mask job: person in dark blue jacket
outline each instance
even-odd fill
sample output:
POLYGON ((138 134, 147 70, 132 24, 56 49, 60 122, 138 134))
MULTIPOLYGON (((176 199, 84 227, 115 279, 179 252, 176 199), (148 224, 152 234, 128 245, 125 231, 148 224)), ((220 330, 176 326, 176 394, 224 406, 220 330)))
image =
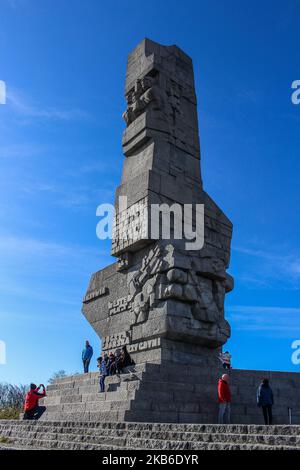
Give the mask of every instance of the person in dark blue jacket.
POLYGON ((108 373, 105 359, 101 356, 97 358, 97 366, 99 369, 100 374, 99 377, 100 393, 104 393, 105 391, 105 378, 107 377, 108 373))
POLYGON ((89 342, 90 341, 86 341, 85 347, 82 352, 82 358, 84 370, 84 373, 88 373, 89 371, 89 364, 91 359, 93 355, 93 349, 89 342))
POLYGON ((269 384, 269 380, 267 379, 263 379, 262 383, 260 385, 257 390, 257 402, 258 406, 262 408, 264 419, 266 425, 271 425, 273 420, 272 411, 272 406, 274 405, 274 401, 273 392, 269 384))

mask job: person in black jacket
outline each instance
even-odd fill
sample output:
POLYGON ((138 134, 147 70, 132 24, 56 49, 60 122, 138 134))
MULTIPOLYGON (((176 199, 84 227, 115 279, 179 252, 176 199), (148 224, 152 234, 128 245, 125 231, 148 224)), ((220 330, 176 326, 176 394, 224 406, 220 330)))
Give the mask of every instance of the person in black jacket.
POLYGON ((119 348, 117 348, 115 352, 115 363, 116 373, 119 374, 123 373, 124 363, 124 358, 122 354, 121 353, 121 349, 119 348))
POLYGON ((115 356, 112 352, 109 354, 109 358, 107 363, 108 375, 112 376, 113 375, 116 373, 116 365, 115 356))
POLYGON ((272 406, 274 405, 274 401, 273 392, 269 384, 269 380, 265 378, 260 385, 257 390, 257 402, 258 406, 262 408, 264 419, 266 425, 271 425, 273 420, 272 411, 272 406))
POLYGON ((127 348, 125 344, 122 348, 121 355, 123 359, 123 367, 127 367, 133 365, 135 365, 135 363, 132 359, 127 349, 127 348))

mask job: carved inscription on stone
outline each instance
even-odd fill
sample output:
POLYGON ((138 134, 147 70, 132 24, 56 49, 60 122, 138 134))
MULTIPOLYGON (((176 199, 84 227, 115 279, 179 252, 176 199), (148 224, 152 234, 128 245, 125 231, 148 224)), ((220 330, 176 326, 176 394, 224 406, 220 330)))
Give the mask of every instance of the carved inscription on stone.
POLYGON ((106 287, 102 287, 102 288, 92 291, 87 294, 86 295, 83 300, 83 303, 86 303, 90 301, 105 295, 108 295, 109 293, 109 289, 106 287))
POLYGON ((123 297, 116 300, 112 302, 109 302, 108 305, 109 315, 114 315, 122 312, 128 310, 129 306, 129 302, 131 298, 131 296, 129 295, 124 297, 123 297))
POLYGON ((124 331, 119 333, 108 336, 102 338, 102 349, 104 350, 108 350, 117 348, 129 344, 129 343, 131 339, 131 333, 129 332, 124 331))
POLYGON ((108 336, 103 338, 102 343, 102 348, 104 351, 108 351, 112 350, 113 352, 116 348, 120 348, 123 346, 127 345, 127 350, 131 353, 139 352, 159 347, 161 343, 161 339, 160 337, 147 340, 131 344, 131 332, 127 331, 128 332, 124 331, 114 335, 108 336))
POLYGON ((160 346, 161 342, 161 338, 157 338, 148 340, 138 343, 130 344, 127 349, 131 353, 138 352, 142 351, 156 348, 160 346))

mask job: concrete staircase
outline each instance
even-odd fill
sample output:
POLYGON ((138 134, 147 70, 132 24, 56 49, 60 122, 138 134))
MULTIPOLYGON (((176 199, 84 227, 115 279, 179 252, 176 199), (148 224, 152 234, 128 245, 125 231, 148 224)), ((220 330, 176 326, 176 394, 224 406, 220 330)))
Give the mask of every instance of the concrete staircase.
POLYGON ((126 370, 125 374, 111 376, 106 378, 104 394, 99 392, 99 373, 91 373, 71 376, 57 380, 55 384, 47 386, 47 397, 39 403, 46 406, 46 412, 41 418, 42 421, 54 420, 75 421, 111 421, 115 422, 124 420, 126 412, 130 409, 131 403, 135 398, 135 392, 139 388, 143 374, 145 371, 145 365, 126 370))
POLYGON ((233 425, 225 426, 221 425, 136 423, 63 422, 37 421, 31 422, 25 421, 1 421, 0 426, 0 437, 5 438, 6 443, 1 446, 7 449, 11 448, 18 449, 38 449, 93 450, 123 450, 127 449, 144 450, 291 450, 300 449, 300 426, 271 426, 249 425, 233 425))

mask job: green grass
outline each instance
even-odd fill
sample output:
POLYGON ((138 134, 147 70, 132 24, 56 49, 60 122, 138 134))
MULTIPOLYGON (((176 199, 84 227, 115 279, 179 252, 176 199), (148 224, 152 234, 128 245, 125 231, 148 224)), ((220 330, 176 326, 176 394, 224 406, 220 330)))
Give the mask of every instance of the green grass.
POLYGON ((18 408, 3 408, 5 409, 0 409, 0 419, 4 420, 19 419, 19 415, 22 410, 18 408))
POLYGON ((10 439, 6 437, 2 436, 0 436, 0 444, 6 444, 10 443, 10 439))

